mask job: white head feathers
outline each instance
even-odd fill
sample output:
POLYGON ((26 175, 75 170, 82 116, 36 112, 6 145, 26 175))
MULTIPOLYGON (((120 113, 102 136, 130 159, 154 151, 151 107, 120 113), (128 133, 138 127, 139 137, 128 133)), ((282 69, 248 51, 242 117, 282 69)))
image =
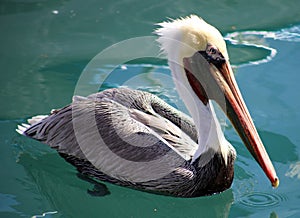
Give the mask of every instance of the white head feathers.
POLYGON ((207 23, 201 18, 195 15, 191 15, 187 17, 174 20, 170 20, 169 22, 163 22, 158 24, 160 27, 155 32, 159 37, 157 41, 161 44, 161 49, 168 57, 174 53, 179 52, 179 58, 191 56, 197 51, 202 51, 206 49, 207 44, 215 45, 228 61, 228 56, 225 42, 222 36, 218 30, 214 27, 207 23))

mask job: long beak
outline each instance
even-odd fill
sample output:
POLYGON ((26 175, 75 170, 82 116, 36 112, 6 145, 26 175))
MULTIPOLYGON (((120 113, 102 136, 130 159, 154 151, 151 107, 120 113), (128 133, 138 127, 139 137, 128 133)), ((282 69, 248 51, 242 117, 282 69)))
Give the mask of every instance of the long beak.
POLYGON ((204 89, 208 99, 214 99, 220 106, 227 115, 233 125, 246 146, 252 155, 259 164, 271 182, 273 187, 278 187, 279 181, 272 163, 258 134, 248 110, 237 85, 229 62, 226 62, 216 68, 213 64, 209 64, 201 55, 196 54, 190 58, 184 58, 184 64, 187 72, 192 72, 196 70, 199 72, 192 74, 201 82, 202 94, 204 89), (208 68, 210 73, 206 73, 208 68))

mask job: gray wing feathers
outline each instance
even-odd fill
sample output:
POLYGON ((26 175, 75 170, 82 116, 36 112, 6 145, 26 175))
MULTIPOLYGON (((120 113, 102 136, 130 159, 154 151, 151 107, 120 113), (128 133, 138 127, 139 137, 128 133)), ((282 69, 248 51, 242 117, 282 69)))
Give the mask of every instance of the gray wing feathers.
POLYGON ((192 118, 180 111, 171 106, 158 97, 150 93, 141 91, 124 88, 120 88, 116 89, 112 89, 106 90, 100 93, 96 93, 89 96, 87 98, 96 99, 109 98, 128 108, 133 108, 145 113, 150 114, 157 114, 165 118, 170 121, 177 126, 184 132, 189 136, 190 136, 192 140, 197 141, 197 133, 195 125, 193 122, 192 118))
POLYGON ((187 160, 191 159, 197 148, 197 145, 186 133, 182 132, 180 128, 172 123, 168 120, 167 119, 156 114, 147 114, 142 112, 135 109, 131 109, 133 110, 130 110, 131 116, 136 120, 152 129, 152 130, 165 140, 166 140, 168 144, 173 148, 171 149, 177 150, 182 157, 187 160))
POLYGON ((197 142, 198 137, 197 134, 196 127, 191 117, 188 116, 182 112, 174 108, 156 96, 152 95, 153 96, 151 105, 154 111, 180 128, 181 132, 183 132, 190 137, 193 141, 197 142))
POLYGON ((72 119, 72 109, 71 105, 68 106, 61 109, 56 113, 50 115, 39 122, 33 125, 24 132, 24 134, 30 137, 49 145, 51 147, 56 149, 60 152, 68 154, 83 159, 84 157, 78 144, 76 138, 74 134, 72 119))
POLYGON ((107 90, 101 93, 97 93, 88 97, 91 98, 95 98, 99 100, 105 98, 111 99, 129 109, 132 117, 150 128, 157 133, 163 138, 169 142, 167 143, 177 150, 181 155, 183 157, 188 160, 195 152, 198 146, 197 141, 197 133, 195 125, 190 117, 166 103, 161 99, 154 95, 149 93, 125 88, 120 88, 118 89, 113 89, 107 90))
POLYGON ((122 88, 120 89, 112 89, 91 95, 86 98, 82 97, 74 97, 72 104, 56 111, 52 114, 35 124, 25 131, 26 135, 48 144, 62 153, 82 159, 88 160, 91 164, 104 173, 115 178, 137 182, 141 182, 155 179, 154 175, 160 178, 180 167, 186 164, 185 160, 190 159, 197 145, 194 140, 195 136, 195 132, 194 125, 191 119, 166 104, 159 98, 151 94, 139 91, 122 88), (172 112, 175 118, 170 115, 165 115, 172 112), (182 126, 186 132, 179 130, 182 126))

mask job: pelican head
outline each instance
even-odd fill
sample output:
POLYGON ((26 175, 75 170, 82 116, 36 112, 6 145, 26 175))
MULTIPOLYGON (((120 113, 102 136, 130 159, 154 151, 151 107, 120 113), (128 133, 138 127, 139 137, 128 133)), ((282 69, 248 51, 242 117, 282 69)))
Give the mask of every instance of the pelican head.
MULTIPOLYGON (((192 14, 191 16, 167 22, 160 23, 160 28, 155 31, 159 37, 157 41, 161 44, 161 49, 167 56, 174 80, 175 84, 180 95, 194 119, 198 132, 199 153, 205 152, 205 146, 212 146, 212 144, 224 144, 223 133, 220 133, 219 123, 216 120, 214 125, 210 124, 209 119, 214 120, 212 105, 210 104, 211 100, 217 102, 229 119, 246 146, 252 155, 261 167, 270 181, 273 187, 277 187, 280 184, 274 168, 255 127, 238 87, 231 67, 225 41, 219 31, 199 17, 192 14), (194 103, 196 100, 196 110, 194 103), (204 131, 210 129, 208 133, 204 131)), ((222 149, 224 154, 226 149, 222 149)))

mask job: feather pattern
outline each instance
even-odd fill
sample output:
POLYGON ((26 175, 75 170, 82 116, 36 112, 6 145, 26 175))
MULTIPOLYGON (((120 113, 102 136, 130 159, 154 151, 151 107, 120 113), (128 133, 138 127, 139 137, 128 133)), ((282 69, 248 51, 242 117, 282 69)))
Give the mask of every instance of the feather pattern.
MULTIPOLYGON (((206 194, 207 187, 207 182, 201 184, 197 164, 191 164, 191 159, 197 148, 197 133, 192 119, 164 102, 159 98, 149 93, 125 88, 107 90, 85 97, 73 97, 73 103, 61 109, 55 110, 48 116, 42 117, 25 130, 24 134, 49 145, 56 150, 69 162, 76 166, 80 172, 99 179, 134 188, 178 196, 188 197, 206 194)), ((223 155, 215 155, 206 166, 200 168, 206 175, 201 175, 201 179, 206 180, 214 177, 206 167, 211 167, 215 161, 219 162, 223 155)), ((216 176, 220 172, 216 170, 216 176)), ((214 192, 219 190, 214 188, 214 192)))
MULTIPOLYGON (((72 164, 83 174, 117 184, 162 194, 184 197, 192 197, 211 194, 223 191, 230 187, 233 177, 233 165, 236 154, 234 149, 225 138, 215 114, 210 100, 204 105, 188 80, 183 60, 192 60, 195 54, 201 51, 207 52, 208 46, 216 46, 227 62, 228 56, 225 43, 219 31, 194 14, 188 17, 159 24, 160 28, 154 32, 159 36, 158 41, 161 46, 161 51, 167 55, 168 61, 177 91, 184 102, 192 118, 172 107, 156 96, 149 93, 123 88, 105 90, 86 97, 74 96, 71 104, 63 108, 51 111, 50 115, 42 116, 36 116, 28 120, 28 124, 19 125, 17 131, 22 134, 42 142, 57 150, 62 157, 72 164)), ((206 59, 202 57, 200 67, 194 73, 206 76, 211 74, 211 68, 206 59)), ((194 77, 199 80, 204 77, 194 77)))

